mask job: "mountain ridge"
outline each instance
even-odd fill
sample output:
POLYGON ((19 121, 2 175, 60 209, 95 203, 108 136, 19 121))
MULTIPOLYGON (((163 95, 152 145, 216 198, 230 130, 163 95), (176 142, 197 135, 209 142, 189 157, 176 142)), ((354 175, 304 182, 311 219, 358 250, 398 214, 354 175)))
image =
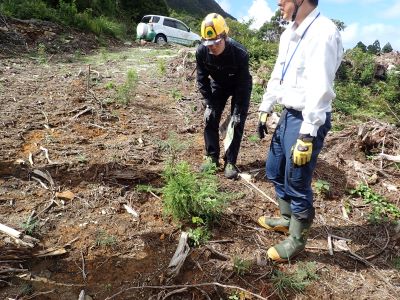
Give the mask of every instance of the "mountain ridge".
POLYGON ((213 12, 217 13, 221 15, 225 18, 229 18, 235 20, 237 20, 233 16, 224 11, 221 7, 216 1, 212 0, 165 0, 168 6, 172 9, 179 12, 184 12, 189 14, 200 18, 204 18, 208 14, 213 12))

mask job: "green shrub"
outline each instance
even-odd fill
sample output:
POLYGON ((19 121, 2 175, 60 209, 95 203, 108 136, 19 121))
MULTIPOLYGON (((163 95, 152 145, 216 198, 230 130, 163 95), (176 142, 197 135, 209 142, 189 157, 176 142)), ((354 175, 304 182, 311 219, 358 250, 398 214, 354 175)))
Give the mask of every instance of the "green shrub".
POLYGON ((127 105, 135 94, 138 81, 138 75, 135 69, 129 69, 127 73, 126 79, 125 83, 120 86, 117 88, 118 92, 118 101, 123 104, 127 105))
POLYGON ((252 102, 259 104, 262 102, 262 98, 264 93, 264 89, 262 85, 258 84, 253 84, 251 99, 252 102))
POLYGON ((356 83, 351 82, 349 83, 338 83, 336 86, 336 98, 333 102, 333 106, 334 110, 342 113, 347 115, 351 115, 361 107, 365 110, 364 102, 365 104, 365 97, 366 97, 364 89, 356 83))
POLYGON ((165 181, 165 185, 162 190, 163 194, 163 207, 166 214, 172 216, 175 221, 191 221, 194 216, 203 219, 205 224, 209 224, 215 220, 219 216, 228 200, 228 194, 218 191, 218 181, 216 176, 212 171, 200 173, 191 172, 189 163, 183 161, 176 164, 172 163, 168 163, 163 173, 163 177, 165 181))

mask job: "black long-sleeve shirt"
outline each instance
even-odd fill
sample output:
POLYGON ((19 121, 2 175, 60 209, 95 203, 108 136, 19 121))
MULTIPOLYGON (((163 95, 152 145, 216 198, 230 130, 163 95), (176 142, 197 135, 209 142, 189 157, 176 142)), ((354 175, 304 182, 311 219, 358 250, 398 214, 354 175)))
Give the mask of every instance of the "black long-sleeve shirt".
POLYGON ((252 78, 249 72, 249 57, 246 49, 239 43, 230 38, 227 38, 224 51, 218 56, 211 54, 206 46, 202 45, 199 46, 196 52, 197 70, 197 81, 199 89, 207 104, 212 106, 212 90, 211 85, 231 91, 231 94, 234 95, 237 100, 236 104, 240 107, 242 103, 248 102, 250 97, 249 92, 252 86, 252 78))

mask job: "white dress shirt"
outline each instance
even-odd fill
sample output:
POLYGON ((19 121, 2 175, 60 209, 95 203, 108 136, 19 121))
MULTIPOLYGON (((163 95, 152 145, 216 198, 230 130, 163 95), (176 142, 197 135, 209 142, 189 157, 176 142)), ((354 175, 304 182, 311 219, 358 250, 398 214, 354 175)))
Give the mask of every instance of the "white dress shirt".
POLYGON ((340 34, 335 24, 330 20, 320 14, 316 7, 297 28, 294 22, 284 31, 280 38, 279 51, 278 57, 258 111, 271 112, 275 103, 282 104, 286 107, 302 111, 303 121, 299 134, 309 134, 316 137, 319 127, 325 123, 326 113, 332 111, 332 101, 336 96, 333 89, 335 74, 341 62, 343 54, 343 48, 340 34), (287 70, 282 80, 283 70, 287 70))

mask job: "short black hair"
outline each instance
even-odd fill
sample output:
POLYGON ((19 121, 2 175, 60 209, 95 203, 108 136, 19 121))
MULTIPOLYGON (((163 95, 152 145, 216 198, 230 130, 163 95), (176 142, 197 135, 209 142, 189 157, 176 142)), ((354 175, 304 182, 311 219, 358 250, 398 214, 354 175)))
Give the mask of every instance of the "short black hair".
POLYGON ((313 6, 318 6, 318 0, 309 0, 310 4, 315 5, 313 6))

